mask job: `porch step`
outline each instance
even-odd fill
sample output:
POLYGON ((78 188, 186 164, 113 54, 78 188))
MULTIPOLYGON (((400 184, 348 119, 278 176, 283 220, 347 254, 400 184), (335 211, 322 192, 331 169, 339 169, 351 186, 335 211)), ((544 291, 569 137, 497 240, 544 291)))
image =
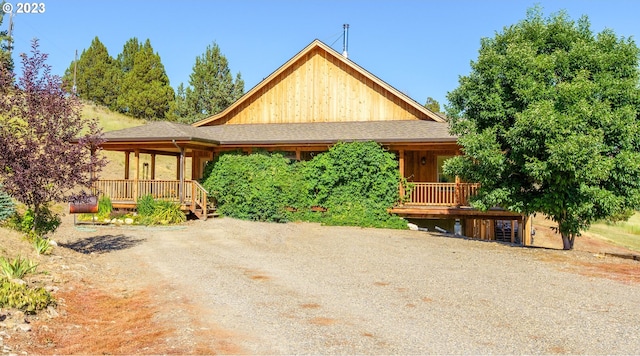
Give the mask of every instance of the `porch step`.
MULTIPOLYGON (((214 218, 219 216, 219 214, 216 210, 215 208, 209 208, 207 213, 206 218, 214 218)), ((205 220, 205 217, 202 209, 196 209, 192 212, 201 220, 205 220)))

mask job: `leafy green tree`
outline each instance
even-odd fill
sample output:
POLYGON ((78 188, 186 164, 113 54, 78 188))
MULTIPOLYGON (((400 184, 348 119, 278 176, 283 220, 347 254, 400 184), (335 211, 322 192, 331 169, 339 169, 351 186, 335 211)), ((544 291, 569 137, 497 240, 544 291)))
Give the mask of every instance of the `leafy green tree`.
POLYGON ((66 71, 63 78, 65 89, 70 92, 73 90, 74 74, 75 72, 77 85, 76 90, 77 95, 83 99, 88 100, 100 105, 104 105, 114 109, 118 93, 118 85, 120 77, 119 70, 114 59, 109 54, 107 49, 97 36, 93 39, 89 48, 83 51, 77 62, 74 60, 66 71))
POLYGON ((120 94, 117 100, 117 105, 120 111, 133 117, 147 119, 160 119, 165 117, 174 99, 174 92, 169 84, 169 80, 159 55, 153 51, 148 39, 133 56, 130 51, 135 45, 127 46, 133 41, 127 42, 123 50, 123 55, 119 56, 122 70, 124 71, 123 78, 120 87, 120 94))
POLYGON ((426 108, 433 112, 438 113, 440 113, 441 108, 439 102, 431 97, 428 97, 424 106, 426 108))
MULTIPOLYGON (((6 68, 10 71, 13 71, 14 67, 12 58, 11 57, 11 53, 12 43, 13 39, 9 36, 8 30, 2 30, 0 33, 0 67, 4 66, 6 68)), ((4 12, 0 10, 0 26, 2 26, 4 14, 4 12)), ((6 2, 4 1, 0 2, 0 6, 6 2)))
POLYGON ((639 117, 640 101, 638 59, 640 52, 633 40, 617 36, 608 29, 594 36, 586 15, 574 23, 564 11, 544 18, 539 7, 528 10, 526 19, 504 29, 493 38, 482 38, 478 58, 471 66, 471 74, 460 78, 459 87, 448 94, 451 131, 458 135, 464 154, 445 162, 445 173, 481 183, 481 189, 473 205, 484 210, 494 206, 502 206, 510 210, 527 214, 541 212, 558 224, 557 229, 562 236, 564 249, 572 249, 576 237, 596 220, 629 216, 629 212, 640 207, 640 128, 639 117))
POLYGON ((179 89, 184 90, 182 96, 180 90, 171 114, 172 119, 190 123, 195 122, 201 119, 221 112, 243 95, 244 91, 244 83, 239 72, 234 80, 231 74, 226 57, 222 54, 218 45, 214 44, 207 47, 205 53, 197 57, 189 81, 189 85, 185 90, 182 83, 179 89))

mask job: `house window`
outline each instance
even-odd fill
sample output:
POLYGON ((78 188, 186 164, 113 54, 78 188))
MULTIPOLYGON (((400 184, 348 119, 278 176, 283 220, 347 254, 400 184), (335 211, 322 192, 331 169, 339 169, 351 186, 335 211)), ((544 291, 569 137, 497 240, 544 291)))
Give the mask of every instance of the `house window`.
POLYGON ((451 176, 445 175, 443 172, 443 165, 446 160, 453 157, 454 156, 448 155, 446 156, 437 156, 437 181, 445 183, 454 182, 455 178, 451 176))

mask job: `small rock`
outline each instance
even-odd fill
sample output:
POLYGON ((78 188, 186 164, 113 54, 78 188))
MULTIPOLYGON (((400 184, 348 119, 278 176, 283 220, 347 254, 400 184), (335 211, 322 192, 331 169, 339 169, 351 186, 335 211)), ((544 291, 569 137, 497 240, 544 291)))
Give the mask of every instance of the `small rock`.
POLYGON ((418 231, 419 229, 419 228, 416 224, 410 223, 407 224, 407 225, 410 230, 414 231, 418 231))
POLYGON ((125 224, 129 225, 133 224, 134 220, 131 218, 126 218, 124 221, 125 224))
POLYGON ((58 292, 60 288, 56 286, 55 286, 48 285, 43 288, 48 292, 53 293, 58 292))
POLYGON ((56 318, 60 315, 59 314, 52 306, 48 306, 50 307, 47 307, 47 313, 49 317, 50 318, 56 318))
POLYGON ((32 330, 32 326, 29 324, 19 324, 18 326, 17 324, 17 329, 23 332, 28 332, 32 330))
POLYGON ((50 246, 54 246, 54 247, 58 246, 58 243, 54 240, 49 240, 49 242, 50 246))

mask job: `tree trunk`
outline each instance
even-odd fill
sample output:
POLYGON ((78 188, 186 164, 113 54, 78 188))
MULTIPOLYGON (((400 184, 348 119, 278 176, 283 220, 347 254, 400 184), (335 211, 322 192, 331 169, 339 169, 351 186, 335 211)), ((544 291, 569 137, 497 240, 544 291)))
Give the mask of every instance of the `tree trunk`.
POLYGON ((575 234, 562 234, 563 246, 563 250, 572 250, 574 245, 575 239, 575 234))

